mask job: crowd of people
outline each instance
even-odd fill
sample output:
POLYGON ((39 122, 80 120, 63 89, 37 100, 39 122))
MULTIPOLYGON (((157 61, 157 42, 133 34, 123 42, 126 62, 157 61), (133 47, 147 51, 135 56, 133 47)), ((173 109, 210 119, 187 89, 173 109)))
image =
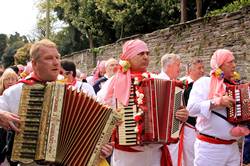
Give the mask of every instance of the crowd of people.
POLYGON ((90 76, 77 69, 74 62, 67 60, 60 60, 60 55, 55 44, 46 38, 33 44, 30 51, 31 61, 25 66, 20 65, 12 66, 4 70, 0 79, 0 166, 17 164, 10 161, 10 157, 8 145, 8 131, 12 130, 18 133, 19 129, 20 119, 18 115, 18 109, 23 84, 32 85, 38 83, 43 83, 57 81, 64 82, 68 87, 72 87, 90 95, 96 98, 101 102, 110 105, 115 110, 120 111, 119 104, 124 108, 128 107, 133 90, 135 80, 139 78, 150 77, 157 79, 170 80, 175 81, 180 80, 186 84, 183 96, 183 106, 178 109, 174 116, 183 124, 181 129, 179 141, 176 143, 167 144, 159 143, 161 144, 150 143, 132 146, 119 144, 119 131, 114 129, 110 143, 102 146, 101 156, 107 159, 112 166, 201 166, 205 165, 210 166, 220 165, 227 166, 239 166, 241 162, 250 163, 250 140, 249 142, 250 125, 233 125, 227 121, 227 108, 233 105, 235 99, 228 95, 225 90, 228 85, 236 85, 235 74, 236 67, 235 58, 231 50, 218 48, 213 54, 210 61, 211 71, 205 71, 204 62, 200 59, 195 57, 185 64, 182 60, 182 56, 175 53, 170 53, 166 54, 161 57, 161 72, 154 74, 147 70, 149 63, 150 51, 147 44, 144 41, 137 39, 127 41, 123 44, 122 53, 118 59, 112 58, 101 61, 90 76), (238 141, 246 136, 242 160, 238 141), (181 65, 186 65, 186 76, 181 77, 181 65))

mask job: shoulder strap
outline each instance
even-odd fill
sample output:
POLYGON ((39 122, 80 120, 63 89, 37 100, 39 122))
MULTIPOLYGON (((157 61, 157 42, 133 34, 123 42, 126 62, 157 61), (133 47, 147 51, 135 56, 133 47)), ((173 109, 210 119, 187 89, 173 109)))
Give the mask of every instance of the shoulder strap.
POLYGON ((223 116, 225 115, 220 114, 217 112, 212 110, 211 112, 223 119, 228 122, 227 117, 223 116))

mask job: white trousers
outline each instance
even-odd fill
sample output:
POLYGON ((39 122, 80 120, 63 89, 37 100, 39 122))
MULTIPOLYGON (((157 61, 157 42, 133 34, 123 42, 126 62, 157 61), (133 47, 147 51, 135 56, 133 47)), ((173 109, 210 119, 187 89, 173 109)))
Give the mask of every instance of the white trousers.
POLYGON ((238 143, 236 142, 230 145, 218 144, 213 144, 202 141, 196 138, 195 145, 195 153, 194 166, 239 166, 240 164, 240 154, 239 150, 238 143))
POLYGON ((177 166, 178 164, 178 154, 179 142, 175 144, 172 144, 168 145, 168 147, 170 154, 172 162, 172 164, 173 166, 177 166))
POLYGON ((185 125, 184 128, 184 132, 183 153, 183 157, 182 166, 193 166, 194 164, 194 145, 196 138, 196 130, 193 128, 189 127, 185 125))
POLYGON ((143 151, 141 152, 127 152, 116 149, 114 149, 111 160, 111 166, 160 166, 161 153, 161 149, 159 148, 163 145, 155 144, 148 144, 150 145, 138 146, 134 147, 138 150, 143 151))

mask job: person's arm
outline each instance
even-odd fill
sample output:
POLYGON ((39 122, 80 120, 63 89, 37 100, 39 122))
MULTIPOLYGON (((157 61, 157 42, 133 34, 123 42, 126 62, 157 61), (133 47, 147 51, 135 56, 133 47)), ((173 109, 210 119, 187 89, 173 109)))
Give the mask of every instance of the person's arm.
POLYGON ((20 122, 19 116, 10 112, 5 111, 1 110, 0 111, 0 127, 1 125, 4 129, 8 130, 11 129, 17 132, 19 132, 19 131, 18 127, 17 127, 20 122))
POLYGON ((190 94, 187 106, 187 110, 189 111, 189 115, 192 116, 199 116, 204 118, 209 119, 211 114, 210 107, 210 102, 212 102, 208 99, 209 88, 210 82, 210 78, 206 77, 204 77, 194 82, 191 92, 190 93, 190 94))
POLYGON ((22 85, 24 84, 16 84, 5 90, 2 96, 0 96, 0 126, 1 126, 5 129, 11 129, 17 132, 19 131, 18 128, 20 121, 18 114, 17 116, 18 111, 20 98, 22 90, 22 85))

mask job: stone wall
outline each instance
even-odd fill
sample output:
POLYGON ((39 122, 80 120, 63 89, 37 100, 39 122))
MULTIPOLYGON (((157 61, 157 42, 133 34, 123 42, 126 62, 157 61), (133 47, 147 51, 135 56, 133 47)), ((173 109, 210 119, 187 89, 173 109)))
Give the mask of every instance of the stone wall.
MULTIPOLYGON (((78 68, 85 72, 90 73, 98 60, 108 59, 110 57, 118 58, 119 55, 122 49, 122 45, 126 40, 134 38, 140 38, 148 44, 150 51, 150 62, 149 71, 160 71, 160 57, 166 53, 177 53, 181 55, 183 64, 184 64, 194 57, 199 57, 205 61, 207 74, 209 71, 209 61, 212 54, 217 48, 226 48, 234 52, 237 62, 237 69, 240 73, 243 79, 250 80, 250 12, 250 6, 237 12, 214 17, 201 18, 180 24, 171 26, 165 29, 158 30, 149 34, 137 35, 124 39, 120 40, 115 43, 90 50, 85 50, 65 56, 64 59, 68 59, 72 60, 76 63, 78 68)), ((184 73, 183 69, 182 76, 184 73)))

